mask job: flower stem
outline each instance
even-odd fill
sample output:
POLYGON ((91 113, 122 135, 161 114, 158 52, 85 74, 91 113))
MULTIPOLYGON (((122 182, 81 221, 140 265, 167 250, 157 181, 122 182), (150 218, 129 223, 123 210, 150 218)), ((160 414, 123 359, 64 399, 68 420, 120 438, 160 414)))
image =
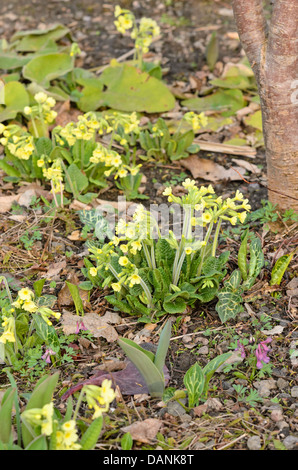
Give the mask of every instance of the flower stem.
POLYGON ((219 219, 217 223, 216 231, 215 231, 213 243, 212 250, 212 256, 215 257, 219 234, 222 221, 222 219, 219 219))

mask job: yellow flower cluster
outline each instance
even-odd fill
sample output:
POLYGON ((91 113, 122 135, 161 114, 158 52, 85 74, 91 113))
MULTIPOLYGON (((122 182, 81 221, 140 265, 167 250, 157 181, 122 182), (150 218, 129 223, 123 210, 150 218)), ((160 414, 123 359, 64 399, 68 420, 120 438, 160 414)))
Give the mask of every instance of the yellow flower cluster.
POLYGON ((115 16, 117 19, 114 23, 117 29, 120 33, 125 34, 125 32, 133 27, 135 22, 135 18, 133 14, 128 10, 121 9, 121 8, 118 4, 115 8, 115 13, 114 11, 115 16))
POLYGON ((184 114, 183 119, 190 124, 191 124, 193 131, 199 130, 201 127, 205 127, 207 125, 208 121, 208 120, 204 113, 197 114, 193 112, 188 112, 184 114))
POLYGON ((34 119, 37 115, 40 119, 43 119, 45 123, 49 124, 53 122, 57 116, 57 112, 51 109, 55 106, 56 102, 55 99, 47 95, 43 92, 39 92, 33 96, 38 105, 30 106, 26 106, 24 109, 24 113, 34 119))
POLYGON ((22 420, 29 424, 30 426, 35 427, 39 427, 40 425, 42 435, 49 436, 53 433, 53 417, 54 409, 53 402, 49 402, 51 403, 45 405, 41 408, 32 408, 24 411, 21 415, 22 420))
MULTIPOLYGON (((53 162, 51 166, 47 168, 43 168, 43 175, 47 180, 51 181, 53 191, 56 192, 62 191, 64 187, 63 182, 63 172, 59 160, 53 162)), ((39 163, 41 164, 40 160, 39 163)))
POLYGON ((78 433, 76 428, 76 424, 75 420, 70 420, 65 422, 64 422, 56 432, 56 450, 79 450, 81 447, 81 445, 77 443, 78 437, 78 433))
POLYGON ((88 385, 84 386, 83 390, 85 393, 86 398, 89 408, 94 410, 94 415, 93 413, 92 419, 96 419, 98 417, 102 416, 103 413, 109 410, 110 403, 112 403, 116 396, 114 391, 111 386, 112 384, 111 380, 104 379, 100 387, 93 385, 88 385))
POLYGON ((206 188, 205 186, 197 187, 195 181, 188 178, 182 184, 188 192, 186 196, 178 197, 173 194, 171 187, 166 188, 162 195, 168 196, 168 201, 182 205, 190 205, 194 210, 203 211, 202 216, 199 218, 192 217, 192 225, 201 225, 205 226, 211 223, 217 223, 218 219, 227 220, 234 226, 239 220, 241 224, 245 222, 247 212, 251 209, 248 199, 244 199, 243 194, 238 190, 237 190, 234 198, 228 198, 224 201, 221 196, 219 197, 216 196, 212 185, 210 185, 206 188), (242 202, 238 206, 236 202, 242 202))
POLYGON ((35 149, 34 145, 33 136, 27 132, 23 131, 23 129, 19 126, 14 124, 6 125, 0 124, 0 134, 4 135, 0 139, 0 143, 9 150, 10 153, 16 157, 22 160, 28 160, 32 154, 35 149))
POLYGON ((61 315, 60 313, 52 311, 52 310, 46 307, 39 307, 34 300, 35 295, 33 291, 28 288, 22 288, 18 293, 17 299, 12 304, 14 308, 25 310, 26 312, 33 313, 38 312, 49 326, 52 324, 48 317, 52 316, 57 319, 59 319, 61 315))
POLYGON ((4 344, 6 344, 6 342, 16 342, 15 335, 15 321, 13 317, 9 317, 3 316, 3 320, 2 325, 4 327, 4 331, 2 335, 0 337, 0 342, 4 344))
POLYGON ((152 38, 159 36, 160 32, 160 28, 155 21, 149 18, 141 18, 138 27, 135 17, 133 13, 128 10, 122 9, 118 4, 115 8, 114 14, 117 19, 114 23, 117 29, 121 34, 125 34, 126 31, 132 29, 130 36, 135 40, 135 48, 143 53, 147 53, 152 42, 152 38))

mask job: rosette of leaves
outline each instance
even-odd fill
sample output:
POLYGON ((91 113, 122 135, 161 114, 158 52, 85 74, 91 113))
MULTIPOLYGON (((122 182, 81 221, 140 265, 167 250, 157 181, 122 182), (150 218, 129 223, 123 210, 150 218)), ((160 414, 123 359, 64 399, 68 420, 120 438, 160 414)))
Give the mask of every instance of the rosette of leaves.
POLYGON ((194 153, 198 152, 200 148, 198 144, 192 144, 195 137, 193 130, 189 130, 185 132, 176 132, 172 135, 166 123, 163 118, 158 118, 155 124, 149 123, 148 125, 148 129, 140 131, 139 140, 141 146, 147 153, 147 159, 154 159, 163 162, 179 160, 188 157, 190 153, 194 153))
POLYGON ((234 318, 243 311, 243 301, 242 296, 244 292, 250 290, 255 283, 264 265, 264 255, 262 249, 260 238, 253 238, 250 243, 248 249, 248 239, 251 234, 246 230, 243 235, 241 245, 238 254, 238 269, 233 271, 229 278, 225 281, 222 289, 217 293, 218 301, 216 308, 220 318, 223 323, 230 319, 234 318))

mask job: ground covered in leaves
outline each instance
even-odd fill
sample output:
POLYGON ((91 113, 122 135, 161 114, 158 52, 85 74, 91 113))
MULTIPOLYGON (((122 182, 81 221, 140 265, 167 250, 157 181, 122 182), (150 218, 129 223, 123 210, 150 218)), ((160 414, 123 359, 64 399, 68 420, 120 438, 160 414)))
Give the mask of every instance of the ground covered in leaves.
MULTIPOLYGON (((181 182, 187 177, 195 178, 198 184, 212 183, 217 194, 228 196, 238 189, 250 200, 255 216, 250 222, 250 228, 261 239, 266 265, 258 282, 245 300, 245 308, 238 318, 224 325, 220 322, 213 303, 201 305, 173 319, 173 327, 167 363, 169 374, 169 386, 182 390, 184 373, 197 361, 203 366, 218 354, 232 351, 238 362, 218 371, 210 383, 209 399, 189 412, 175 400, 166 404, 151 398, 145 393, 119 394, 106 418, 105 427, 97 449, 120 449, 120 439, 128 430, 134 439, 133 449, 182 449, 186 450, 227 449, 298 449, 298 386, 297 379, 298 309, 297 255, 292 261, 280 285, 274 289, 269 285, 270 271, 278 257, 291 252, 297 245, 297 221, 285 217, 260 201, 267 199, 264 151, 260 141, 259 129, 245 119, 258 109, 252 103, 250 109, 239 111, 228 124, 223 122, 197 135, 203 149, 198 156, 170 164, 145 163, 143 167, 144 178, 142 192, 150 197, 144 204, 167 202, 162 193, 166 184, 178 184, 178 191, 184 191, 181 182), (237 350, 237 339, 246 340, 249 346, 256 338, 270 337, 270 366, 253 374, 237 350), (251 149, 235 154, 216 146, 235 138, 245 138, 251 149)), ((14 291, 45 276, 45 291, 55 298, 54 308, 62 313, 61 322, 56 325, 64 336, 65 361, 60 367, 60 386, 56 396, 56 405, 61 412, 66 409, 63 394, 76 384, 105 372, 108 376, 123 369, 124 355, 116 343, 117 336, 124 336, 140 343, 156 343, 165 319, 155 323, 141 324, 136 317, 114 312, 105 299, 105 292, 96 289, 91 295, 81 289, 85 313, 83 320, 91 334, 81 331, 76 334, 76 325, 72 320, 75 313, 73 301, 65 282, 77 284, 84 280, 81 270, 84 256, 88 254, 85 243, 92 234, 86 232, 77 211, 89 207, 75 200, 65 209, 59 211, 48 220, 41 197, 51 201, 50 188, 35 184, 7 182, 2 173, 1 184, 0 274, 6 274, 14 291)), ((148 55, 160 57, 165 72, 164 79, 179 98, 184 99, 197 95, 212 78, 220 78, 225 65, 231 61, 236 63, 244 56, 236 35, 229 1, 123 1, 122 6, 133 9, 136 15, 153 17, 161 24, 162 36, 148 55), (206 47, 213 31, 219 34, 219 57, 212 73, 206 64, 206 47)), ((68 27, 84 53, 79 59, 81 67, 99 68, 128 52, 134 44, 114 31, 113 16, 115 2, 73 1, 32 2, 12 1, 1 6, 0 32, 7 40, 15 31, 43 27, 58 21, 68 27)), ((43 372, 54 372, 54 367, 32 357, 26 367, 14 374, 20 390, 27 393, 43 372)), ((223 231, 220 250, 231 250, 230 270, 237 266, 237 252, 240 245, 239 230, 223 231)), ((112 187, 100 193, 94 205, 117 200, 118 192, 112 187)), ((63 108, 56 119, 60 123, 73 119, 73 110, 63 108)), ((174 119, 184 111, 177 99, 177 107, 165 116, 174 119)), ((0 379, 5 388, 6 374, 2 373, 0 379)))

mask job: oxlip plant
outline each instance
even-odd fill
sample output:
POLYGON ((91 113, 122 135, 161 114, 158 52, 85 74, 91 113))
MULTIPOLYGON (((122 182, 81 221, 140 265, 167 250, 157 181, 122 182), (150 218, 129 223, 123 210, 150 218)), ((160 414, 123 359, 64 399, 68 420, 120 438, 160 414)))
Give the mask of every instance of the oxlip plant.
POLYGON ((188 157, 190 153, 197 153, 200 149, 199 145, 193 143, 195 136, 195 132, 207 124, 207 119, 204 113, 197 114, 193 112, 187 112, 180 121, 176 130, 172 133, 164 118, 158 118, 155 123, 148 123, 147 129, 142 129, 140 133, 139 139, 141 147, 146 151, 146 158, 164 162, 173 161, 188 157), (189 128, 187 130, 183 130, 183 128, 187 123, 189 128))
POLYGON ((116 234, 110 242, 101 245, 89 243, 90 259, 85 259, 85 273, 94 284, 111 288, 115 293, 106 297, 108 301, 123 312, 132 314, 141 313, 143 321, 149 321, 166 313, 182 313, 197 301, 208 302, 217 296, 220 289, 220 284, 227 272, 225 266, 229 257, 229 252, 224 252, 217 256, 217 250, 220 228, 223 221, 233 224, 243 223, 250 206, 238 190, 233 198, 224 199, 215 194, 212 186, 198 188, 194 180, 186 179, 183 183, 185 194, 179 197, 174 194, 175 190, 169 187, 164 192, 170 202, 183 209, 182 230, 179 237, 169 229, 167 236, 163 236, 155 216, 141 205, 137 206, 131 221, 119 220, 116 229, 116 234))
POLYGON ((60 313, 52 310, 47 304, 47 299, 40 295, 40 286, 38 280, 35 292, 26 287, 23 288, 18 291, 17 299, 13 300, 7 281, 5 276, 1 276, 0 280, 4 285, 8 294, 9 300, 9 305, 4 306, 0 315, 1 319, 0 336, 0 355, 1 361, 8 365, 13 365, 20 359, 25 356, 28 350, 38 344, 44 344, 53 351, 53 354, 59 354, 60 350, 59 343, 55 329, 52 324, 52 319, 60 319, 60 313))
POLYGON ((22 411, 15 381, 10 372, 8 375, 11 385, 5 393, 0 404, 0 417, 1 421, 0 438, 0 450, 90 450, 94 448, 101 432, 103 423, 103 414, 109 410, 110 403, 114 400, 115 394, 111 386, 111 381, 105 379, 100 387, 91 385, 83 387, 74 410, 72 400, 69 398, 64 416, 54 407, 53 395, 58 381, 59 373, 57 372, 52 375, 47 375, 40 378, 22 411), (83 399, 87 402, 88 408, 93 411, 91 418, 91 424, 82 426, 81 421, 81 437, 78 427, 78 418, 79 408, 83 399), (16 429, 16 437, 15 437, 12 429, 16 429))

